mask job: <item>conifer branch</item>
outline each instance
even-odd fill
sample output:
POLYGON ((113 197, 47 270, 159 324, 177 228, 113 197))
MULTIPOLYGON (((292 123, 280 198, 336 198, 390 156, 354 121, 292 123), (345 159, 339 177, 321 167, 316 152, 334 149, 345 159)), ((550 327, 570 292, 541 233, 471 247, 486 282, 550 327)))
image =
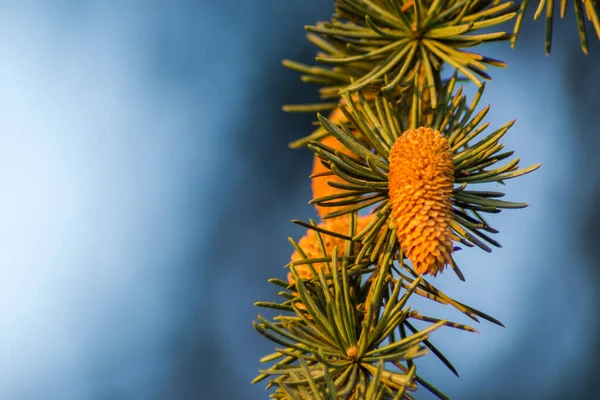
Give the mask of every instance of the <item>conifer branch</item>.
MULTIPOLYGON (((313 197, 309 203, 315 207, 319 221, 292 221, 306 229, 306 235, 297 241, 290 238, 292 248, 287 279, 269 279, 278 289, 279 302, 258 302, 254 305, 279 312, 272 320, 259 316, 253 327, 276 345, 273 353, 260 359, 263 365, 253 383, 265 381, 273 399, 412 399, 419 390, 426 390, 442 400, 449 397, 421 376, 418 358, 433 355, 458 377, 458 371, 433 341, 448 328, 460 330, 467 334, 478 331, 467 325, 424 314, 410 307, 415 296, 453 308, 477 323, 482 319, 503 327, 499 320, 444 293, 435 286, 435 277, 449 267, 463 282, 466 278, 452 256, 460 247, 478 247, 487 252, 500 245, 493 237, 499 232, 486 221, 485 214, 499 214, 502 210, 526 208, 528 203, 503 200, 504 194, 478 185, 493 182, 502 184, 538 169, 539 163, 522 169, 513 151, 505 151, 502 139, 515 122, 511 121, 493 130, 484 120, 490 106, 479 108, 490 66, 505 67, 505 63, 467 49, 489 42, 508 40, 514 45, 528 4, 493 0, 335 0, 335 13, 330 20, 306 27, 309 41, 318 47, 314 67, 285 59, 284 66, 302 73, 302 81, 318 85, 323 103, 285 106, 285 111, 317 113, 317 129, 289 145, 293 148, 307 147, 315 154, 311 179, 313 197), (458 82, 478 85, 474 98, 468 101, 458 82), (512 35, 499 28, 516 18, 512 35)), ((600 30, 593 0, 574 0, 582 46, 587 53, 587 40, 582 15, 592 22, 600 38, 600 30)), ((545 7, 551 28, 553 1, 540 0, 536 19, 545 7)), ((548 29, 546 49, 549 53, 551 33, 548 29)), ((561 0, 561 17, 568 1, 561 0)))

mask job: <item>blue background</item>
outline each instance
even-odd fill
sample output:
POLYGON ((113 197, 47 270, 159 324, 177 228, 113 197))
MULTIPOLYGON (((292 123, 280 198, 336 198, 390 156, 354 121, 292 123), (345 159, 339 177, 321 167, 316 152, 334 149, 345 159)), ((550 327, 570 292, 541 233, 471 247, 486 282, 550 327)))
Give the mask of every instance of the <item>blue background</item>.
MULTIPOLYGON (((299 83, 299 75, 280 66, 282 57, 309 62, 315 49, 305 41, 303 26, 329 17, 333 2, 322 0, 262 0, 257 2, 223 1, 122 2, 100 1, 1 2, 0 12, 0 399, 265 399, 264 384, 250 385, 262 357, 274 346, 251 328, 256 301, 274 299, 276 288, 266 282, 269 277, 284 277, 291 250, 286 238, 303 235, 289 220, 314 218, 308 178, 312 156, 308 150, 288 151, 287 143, 310 132, 312 117, 281 113, 281 104, 315 101, 316 88, 299 83)), ((515 117, 518 121, 503 141, 527 166, 541 161, 541 170, 507 184, 507 200, 531 202, 526 210, 507 211, 491 218, 503 247, 490 255, 473 248, 456 255, 467 280, 463 284, 450 272, 435 281, 445 292, 502 320, 507 329, 483 322, 475 334, 448 329, 436 332, 431 339, 457 367, 462 377, 456 378, 431 355, 418 362, 423 375, 453 398, 472 399, 521 398, 526 399, 589 398, 598 381, 600 278, 597 256, 600 189, 599 137, 600 101, 598 74, 600 47, 592 34, 590 57, 582 56, 571 9, 566 21, 557 20, 553 55, 546 58, 543 48, 543 23, 526 16, 524 32, 514 52, 505 42, 486 47, 485 54, 509 62, 507 70, 495 69, 480 105, 493 105, 487 119, 494 128, 515 117)), ((421 311, 470 324, 464 316, 446 307, 416 302, 421 311)))

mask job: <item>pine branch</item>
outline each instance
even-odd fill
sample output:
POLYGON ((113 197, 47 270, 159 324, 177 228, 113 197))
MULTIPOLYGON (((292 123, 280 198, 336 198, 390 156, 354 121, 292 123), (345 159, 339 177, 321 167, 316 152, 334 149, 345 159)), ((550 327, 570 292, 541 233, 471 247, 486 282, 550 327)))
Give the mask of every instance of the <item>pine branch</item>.
MULTIPOLYGON (((505 151, 501 140, 515 122, 511 121, 492 131, 483 121, 490 107, 479 108, 488 66, 505 67, 502 62, 466 49, 488 42, 511 39, 514 46, 527 4, 493 0, 335 0, 335 13, 330 21, 306 27, 309 41, 319 48, 314 67, 287 60, 284 65, 302 73, 302 81, 319 85, 323 103, 283 107, 288 112, 317 112, 317 129, 289 145, 293 148, 306 146, 315 154, 311 183, 314 205, 321 221, 292 221, 308 230, 299 241, 289 238, 293 247, 287 280, 269 279, 279 289, 280 302, 258 302, 254 305, 282 312, 271 321, 259 316, 254 329, 277 345, 274 352, 260 360, 267 365, 252 383, 265 381, 273 399, 412 399, 415 391, 422 388, 442 399, 449 398, 417 372, 418 358, 431 353, 458 377, 458 372, 449 359, 431 341, 430 334, 442 327, 477 332, 470 326, 419 313, 408 306, 414 296, 452 307, 477 323, 480 318, 503 327, 498 319, 450 297, 431 282, 449 266, 461 281, 466 279, 452 256, 462 247, 478 247, 487 252, 500 245, 492 236, 499 232, 485 220, 484 214, 528 207, 526 203, 503 201, 504 193, 473 186, 493 182, 501 184, 538 169, 539 163, 522 169, 513 151, 505 151), (480 87, 470 103, 457 85, 461 81, 471 82, 480 87), (495 29, 518 15, 513 35, 495 29), (442 79, 443 67, 455 69, 451 79, 442 79), (419 330, 414 322, 429 325, 419 330)), ((593 1, 574 2, 581 29, 581 4, 599 32, 593 1)), ((538 11, 546 5, 551 22, 552 0, 541 0, 538 11)), ((561 17, 567 1, 561 0, 561 17)), ((587 40, 583 29, 582 44, 587 40)))
POLYGON ((322 87, 320 91, 322 99, 336 99, 341 93, 354 92, 363 89, 392 92, 399 97, 403 91, 411 89, 414 75, 424 69, 433 109, 438 98, 436 91, 440 89, 440 80, 436 78, 445 64, 459 71, 479 86, 483 85, 480 79, 492 79, 486 72, 488 66, 505 67, 504 63, 476 53, 469 52, 464 49, 483 43, 510 39, 511 35, 501 31, 486 33, 476 33, 477 31, 505 23, 515 17, 517 9, 512 2, 451 0, 397 2, 389 0, 335 0, 336 13, 330 21, 307 27, 309 41, 320 48, 316 61, 327 66, 313 67, 285 60, 284 65, 303 73, 302 80, 322 87))
MULTIPOLYGON (((269 308, 288 309, 293 315, 276 317, 272 322, 259 316, 254 326, 263 335, 281 346, 272 354, 263 358, 261 362, 274 363, 272 367, 264 370, 252 383, 270 379, 268 387, 275 386, 279 388, 271 397, 276 398, 342 398, 355 399, 388 397, 395 398, 401 393, 415 391, 420 379, 416 374, 415 366, 408 363, 434 349, 428 340, 431 333, 444 325, 473 332, 470 327, 421 315, 405 306, 408 300, 422 283, 422 277, 393 279, 392 261, 384 257, 367 278, 359 266, 350 261, 354 258, 356 247, 351 245, 338 256, 338 247, 327 248, 322 244, 328 241, 315 231, 322 248, 323 259, 305 259, 312 264, 290 265, 290 284, 286 292, 280 293, 284 300, 281 304, 261 303, 257 305, 269 308), (433 323, 428 328, 418 331, 407 321, 412 318, 433 323), (400 326, 409 326, 413 334, 400 333, 400 326), (389 340, 394 334, 399 335, 401 340, 389 340)), ((305 256, 311 252, 296 245, 296 249, 305 256)), ((356 222, 355 216, 349 216, 349 229, 352 221, 356 222)), ((428 384, 428 389, 438 393, 442 393, 428 384)))

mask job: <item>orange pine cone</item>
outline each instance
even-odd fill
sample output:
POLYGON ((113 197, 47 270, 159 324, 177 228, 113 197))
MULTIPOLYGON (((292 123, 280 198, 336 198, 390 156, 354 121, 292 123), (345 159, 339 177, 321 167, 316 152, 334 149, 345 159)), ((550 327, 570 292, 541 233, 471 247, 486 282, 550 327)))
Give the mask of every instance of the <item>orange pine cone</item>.
MULTIPOLYGON (((345 183, 347 182, 333 173, 329 175, 312 178, 311 184, 312 188, 313 198, 318 198, 344 192, 344 190, 330 187, 327 182, 345 183)), ((328 136, 320 141, 325 145, 334 149, 338 150, 347 155, 357 157, 354 153, 348 149, 338 140, 332 136, 328 136)), ((331 171, 328 167, 324 166, 319 158, 315 155, 313 165, 312 175, 331 171)), ((315 205, 318 214, 322 218, 329 213, 337 211, 344 208, 343 206, 337 207, 323 207, 315 205)), ((345 119, 343 112, 338 108, 332 112, 329 118, 331 122, 336 123, 345 119)))
POLYGON ((452 152, 448 142, 439 131, 422 127, 404 132, 396 141, 390 151, 389 196, 392 207, 392 214, 401 248, 419 274, 429 274, 436 276, 451 260, 453 234, 450 225, 452 218, 452 206, 451 199, 454 182, 454 165, 452 152))
MULTIPOLYGON (((324 257, 323 253, 319 244, 316 230, 308 229, 306 236, 302 237, 298 243, 301 248, 309 259, 324 257)), ((348 235, 349 231, 349 217, 345 215, 341 217, 329 219, 319 224, 318 227, 333 232, 348 235)), ((322 238, 325 250, 328 256, 332 254, 334 246, 337 246, 337 256, 341 257, 345 254, 346 240, 321 233, 322 238)), ((364 229, 375 217, 375 215, 358 216, 355 230, 357 233, 364 229)), ((295 265, 295 268, 300 277, 304 279, 308 279, 313 277, 312 273, 308 264, 295 265)), ((304 257, 296 250, 291 257, 291 262, 304 260, 304 257)), ((327 264, 326 263, 314 263, 312 264, 317 272, 327 264)), ((288 275, 288 281, 292 284, 295 282, 291 271, 288 275)), ((359 251, 360 247, 360 243, 354 243, 354 249, 355 253, 359 251)))
POLYGON ((336 123, 345 121, 346 119, 345 115, 340 108, 335 108, 331 113, 328 118, 332 123, 336 123))

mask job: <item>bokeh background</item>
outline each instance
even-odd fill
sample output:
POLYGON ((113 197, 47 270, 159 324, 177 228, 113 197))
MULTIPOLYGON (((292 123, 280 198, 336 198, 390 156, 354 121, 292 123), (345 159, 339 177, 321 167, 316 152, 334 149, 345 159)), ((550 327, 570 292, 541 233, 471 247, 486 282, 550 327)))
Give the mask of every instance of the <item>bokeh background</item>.
MULTIPOLYGON (((330 16, 332 1, 306 0, 124 2, 67 0, 43 2, 0 2, 0 399, 266 399, 263 383, 251 386, 261 356, 271 352, 273 345, 250 327, 258 311, 252 302, 275 298, 275 287, 266 282, 269 277, 283 277, 291 251, 287 236, 299 238, 303 231, 288 220, 315 218, 309 199, 310 151, 288 151, 287 143, 309 132, 312 116, 281 113, 281 104, 315 101, 315 88, 300 83, 298 75, 280 66, 282 57, 309 62, 315 50, 304 39, 303 26, 330 16)), ((600 268, 597 257, 600 190, 600 86, 599 77, 600 45, 591 39, 591 56, 582 56, 572 12, 564 21, 557 21, 552 57, 543 55, 543 23, 528 16, 516 51, 505 44, 489 45, 486 54, 509 62, 509 69, 494 69, 481 105, 492 104, 488 119, 494 128, 515 117, 518 121, 505 138, 506 148, 516 150, 523 166, 542 162, 540 171, 507 184, 507 200, 531 202, 526 210, 506 211, 492 219, 504 247, 490 255, 472 248, 457 257, 468 281, 464 283, 447 273, 436 281, 449 294, 502 320, 506 329, 483 322, 478 334, 442 329, 431 339, 453 362, 462 376, 457 378, 431 356, 418 362, 423 375, 455 399, 519 399, 592 398, 599 382, 600 268)), ((423 303, 421 310, 469 323, 467 319, 450 309, 423 303)))

